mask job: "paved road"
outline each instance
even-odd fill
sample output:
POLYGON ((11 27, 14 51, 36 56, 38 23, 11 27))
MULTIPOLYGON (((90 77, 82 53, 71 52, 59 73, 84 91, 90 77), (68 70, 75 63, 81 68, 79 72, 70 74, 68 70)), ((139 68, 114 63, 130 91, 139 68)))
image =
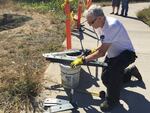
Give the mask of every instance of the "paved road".
MULTIPOLYGON (((120 102, 121 104, 116 108, 109 113, 149 113, 150 111, 150 75, 149 77, 150 67, 150 27, 138 20, 137 21, 136 14, 137 12, 142 9, 150 6, 150 2, 148 3, 142 3, 130 4, 129 13, 129 18, 125 18, 120 16, 112 15, 108 14, 112 11, 111 7, 105 7, 103 8, 106 15, 113 16, 119 19, 124 25, 126 27, 133 44, 136 50, 138 57, 138 58, 135 63, 137 66, 143 77, 144 83, 137 82, 135 78, 133 78, 133 82, 132 82, 124 88, 121 92, 121 97, 120 102)), ((105 88, 101 82, 101 80, 96 78, 95 76, 100 75, 101 71, 100 67, 97 75, 95 72, 95 67, 90 67, 91 73, 90 75, 86 67, 81 67, 84 69, 81 71, 79 89, 86 90, 94 92, 98 92, 101 90, 105 90, 105 88)), ((101 113, 99 106, 102 101, 100 98, 85 94, 81 93, 75 93, 73 100, 77 102, 79 107, 78 111, 74 111, 74 113, 101 113)), ((60 68, 58 64, 51 64, 48 68, 45 73, 45 83, 47 87, 61 83, 60 68)), ((88 31, 93 29, 88 26, 85 22, 85 31, 83 43, 84 48, 95 48, 97 45, 97 40, 95 39, 96 35, 90 31, 88 31), (93 36, 89 36, 89 35, 89 34, 93 36)), ((49 97, 68 98, 66 92, 62 91, 58 90, 60 91, 45 90, 45 91, 42 96, 49 97)), ((81 48, 79 39, 76 38, 78 37, 73 36, 72 38, 73 48, 81 48)), ((69 113, 72 111, 64 111, 66 112, 61 112, 64 113, 69 113)), ((100 61, 104 60, 101 57, 100 61)), ((97 77, 100 78, 100 76, 97 77)))

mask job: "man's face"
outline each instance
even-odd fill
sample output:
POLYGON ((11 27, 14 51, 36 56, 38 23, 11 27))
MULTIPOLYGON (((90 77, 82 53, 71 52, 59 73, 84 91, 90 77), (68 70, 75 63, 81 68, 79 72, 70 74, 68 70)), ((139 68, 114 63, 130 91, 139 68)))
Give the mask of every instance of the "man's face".
POLYGON ((102 28, 103 27, 102 18, 101 16, 95 18, 91 15, 88 15, 87 17, 87 21, 89 25, 93 27, 95 29, 99 28, 100 26, 102 28))

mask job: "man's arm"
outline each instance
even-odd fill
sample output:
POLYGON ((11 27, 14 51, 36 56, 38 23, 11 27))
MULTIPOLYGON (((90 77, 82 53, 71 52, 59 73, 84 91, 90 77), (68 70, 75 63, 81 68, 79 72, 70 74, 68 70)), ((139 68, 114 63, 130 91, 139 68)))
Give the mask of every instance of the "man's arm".
POLYGON ((103 43, 101 46, 96 49, 96 53, 95 51, 94 53, 89 55, 85 57, 85 61, 90 61, 98 58, 101 57, 105 56, 106 53, 108 49, 111 45, 111 43, 103 43))

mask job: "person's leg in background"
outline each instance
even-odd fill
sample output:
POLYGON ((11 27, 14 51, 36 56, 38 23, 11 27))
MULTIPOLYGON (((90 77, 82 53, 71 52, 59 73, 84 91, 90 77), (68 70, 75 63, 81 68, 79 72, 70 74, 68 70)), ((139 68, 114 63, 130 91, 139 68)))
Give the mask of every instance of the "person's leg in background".
POLYGON ((123 16, 127 17, 128 15, 128 11, 129 5, 128 7, 129 1, 130 0, 124 0, 125 2, 124 7, 125 11, 125 15, 123 16))
POLYGON ((120 7, 120 0, 117 0, 116 5, 116 9, 117 7, 115 15, 118 15, 120 7))
POLYGON ((124 16, 125 6, 125 0, 122 0, 122 6, 121 9, 122 7, 121 12, 120 16, 124 16))
POLYGON ((117 10, 115 14, 116 15, 118 15, 119 9, 120 6, 117 6, 117 10))
POLYGON ((115 0, 112 0, 112 12, 109 14, 114 14, 115 8, 115 0))

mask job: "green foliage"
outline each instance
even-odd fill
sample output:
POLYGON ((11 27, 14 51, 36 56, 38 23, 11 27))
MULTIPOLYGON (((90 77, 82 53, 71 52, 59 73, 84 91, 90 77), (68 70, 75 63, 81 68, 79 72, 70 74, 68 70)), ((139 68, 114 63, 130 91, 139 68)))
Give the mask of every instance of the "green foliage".
MULTIPOLYGON (((31 8, 40 10, 44 11, 48 11, 51 10, 56 12, 61 11, 62 12, 61 4, 65 3, 64 2, 64 0, 13 0, 19 2, 20 4, 21 2, 23 6, 27 8, 31 7, 31 8)), ((76 10, 77 8, 77 6, 78 0, 73 0, 70 4, 72 10, 76 10)))
POLYGON ((141 10, 143 11, 138 12, 137 17, 138 15, 138 18, 150 26, 150 7, 148 8, 141 10))
POLYGON ((61 5, 63 2, 63 0, 57 0, 55 1, 53 0, 50 2, 45 3, 47 2, 21 2, 23 7, 27 9, 28 8, 32 9, 30 8, 43 11, 47 11, 51 10, 56 11, 60 11, 61 9, 61 5))
POLYGON ((52 0, 14 0, 12 1, 23 2, 33 3, 42 2, 47 2, 52 0))
MULTIPOLYGON (((113 0, 93 0, 93 2, 111 2, 113 0)), ((149 2, 149 0, 130 0, 130 2, 149 2)))

